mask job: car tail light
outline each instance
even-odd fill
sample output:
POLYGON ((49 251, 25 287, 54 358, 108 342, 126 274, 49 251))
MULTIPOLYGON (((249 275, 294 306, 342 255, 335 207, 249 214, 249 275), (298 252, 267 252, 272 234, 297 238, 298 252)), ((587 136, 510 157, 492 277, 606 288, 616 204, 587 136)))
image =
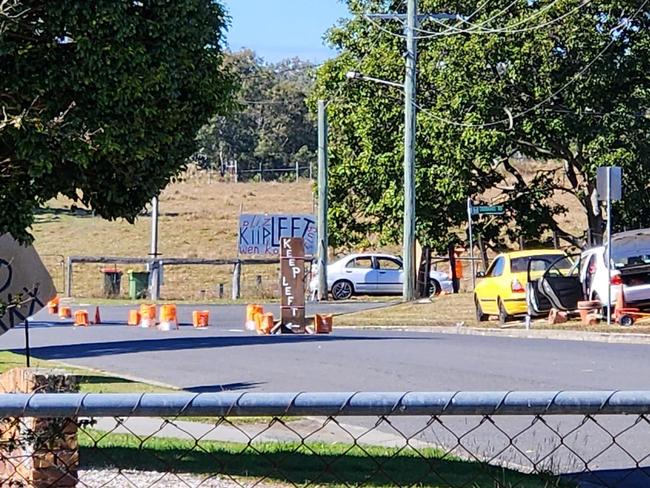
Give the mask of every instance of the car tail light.
POLYGON ((518 279, 514 279, 511 284, 511 291, 514 293, 525 293, 525 289, 518 279))
POLYGON ((611 276, 611 280, 610 281, 611 285, 622 285, 623 283, 622 279, 620 274, 615 274, 611 276))

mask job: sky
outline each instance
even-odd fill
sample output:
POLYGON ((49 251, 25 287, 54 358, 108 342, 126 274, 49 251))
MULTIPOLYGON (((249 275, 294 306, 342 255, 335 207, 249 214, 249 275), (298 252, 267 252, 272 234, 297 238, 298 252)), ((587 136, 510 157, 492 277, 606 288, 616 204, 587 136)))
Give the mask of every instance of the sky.
POLYGON ((327 29, 336 23, 338 19, 347 15, 347 7, 339 0, 222 0, 231 18, 231 26, 227 34, 227 41, 231 50, 235 51, 244 47, 252 49, 267 62, 276 62, 282 59, 294 57, 317 63, 334 56, 334 52, 323 44, 323 36, 327 29))

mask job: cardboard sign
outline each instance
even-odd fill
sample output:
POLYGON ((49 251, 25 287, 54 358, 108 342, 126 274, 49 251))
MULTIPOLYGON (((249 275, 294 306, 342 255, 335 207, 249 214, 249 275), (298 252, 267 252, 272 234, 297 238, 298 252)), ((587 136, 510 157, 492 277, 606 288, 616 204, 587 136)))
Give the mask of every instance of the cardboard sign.
POLYGON ((22 246, 9 235, 0 235, 0 303, 10 304, 15 301, 17 305, 9 307, 0 318, 0 335, 17 325, 21 323, 44 307, 46 303, 56 295, 56 290, 49 273, 43 264, 35 249, 31 246, 22 246))
POLYGON ((305 333, 305 300, 304 277, 304 246, 303 239, 299 238, 282 238, 280 244, 281 255, 280 259, 281 263, 280 285, 281 291, 281 314, 282 324, 288 327, 297 333, 305 333))
POLYGON ((311 215, 275 215, 253 214, 240 214, 238 245, 239 255, 280 255, 280 239, 285 238, 301 238, 304 243, 305 254, 313 256, 317 251, 317 232, 316 219, 311 215))

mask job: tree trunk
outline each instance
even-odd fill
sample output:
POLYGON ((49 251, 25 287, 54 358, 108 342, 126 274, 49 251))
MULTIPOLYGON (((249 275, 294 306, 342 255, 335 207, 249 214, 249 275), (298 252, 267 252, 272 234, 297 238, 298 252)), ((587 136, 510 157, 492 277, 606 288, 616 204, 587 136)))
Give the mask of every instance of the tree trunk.
POLYGON ((592 202, 591 196, 595 190, 594 184, 587 184, 583 198, 583 202, 587 215, 588 225, 587 244, 593 246, 602 244, 603 240, 603 228, 604 221, 600 205, 598 201, 592 202), (595 208, 598 212, 598 215, 594 215, 595 208), (594 205, 595 202, 596 208, 594 205))

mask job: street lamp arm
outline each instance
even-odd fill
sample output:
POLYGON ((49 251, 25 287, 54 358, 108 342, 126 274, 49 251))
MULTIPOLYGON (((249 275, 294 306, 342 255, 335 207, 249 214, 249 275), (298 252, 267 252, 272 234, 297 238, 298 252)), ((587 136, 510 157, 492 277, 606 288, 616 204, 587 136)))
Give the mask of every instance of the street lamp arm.
POLYGON ((384 80, 368 76, 356 71, 348 71, 346 74, 346 78, 349 80, 360 80, 369 81, 385 85, 399 88, 404 90, 404 85, 400 83, 384 80))

